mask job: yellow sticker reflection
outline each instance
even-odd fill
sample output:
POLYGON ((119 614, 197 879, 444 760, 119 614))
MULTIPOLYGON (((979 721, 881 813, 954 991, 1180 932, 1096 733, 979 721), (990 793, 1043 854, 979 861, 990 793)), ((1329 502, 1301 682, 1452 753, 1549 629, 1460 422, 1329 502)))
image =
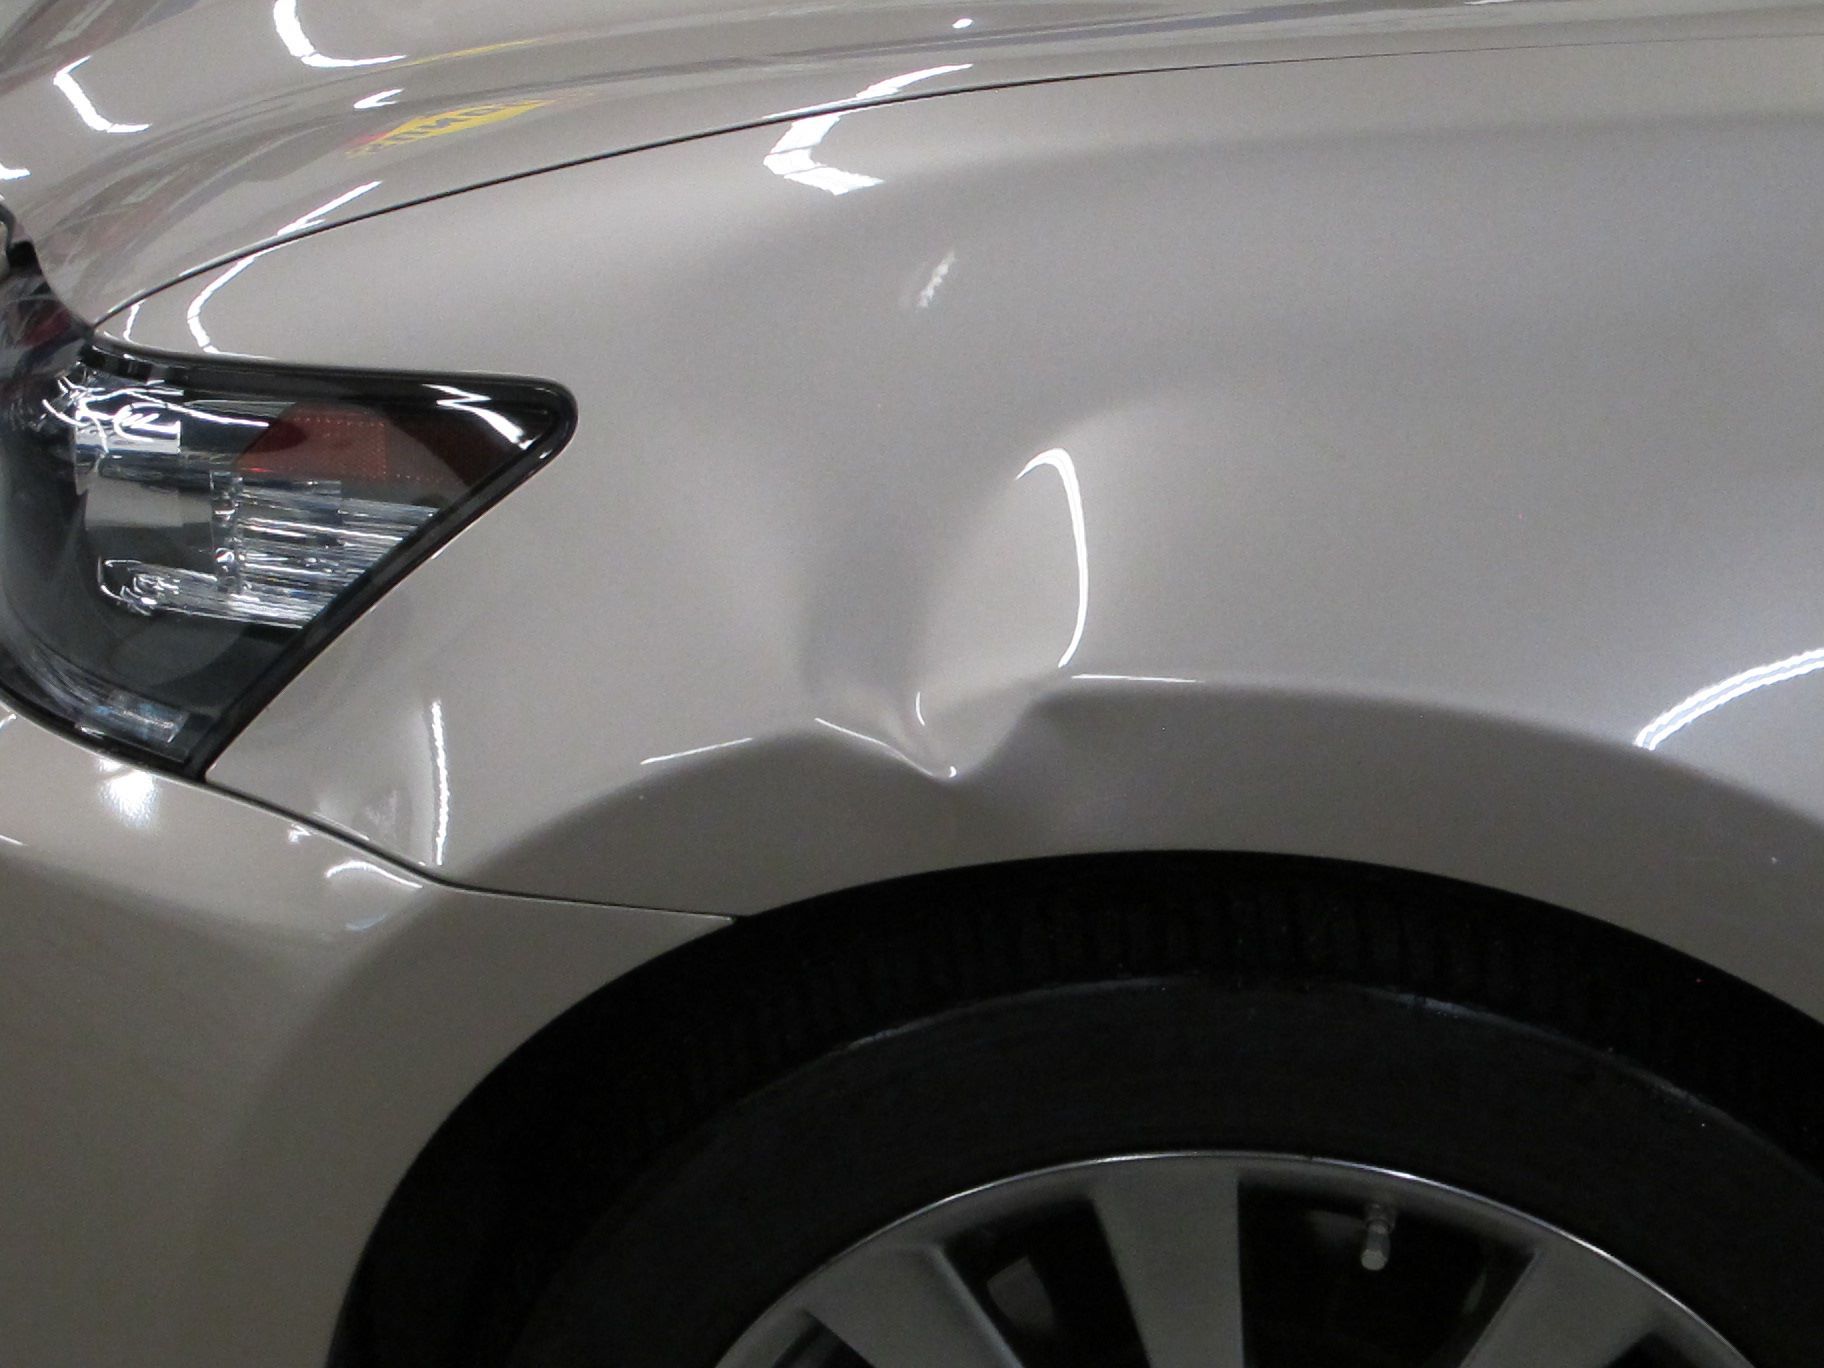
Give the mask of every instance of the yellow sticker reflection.
POLYGON ((513 102, 486 102, 463 106, 410 119, 385 132, 363 141, 349 149, 349 155, 358 156, 439 136, 462 132, 484 125, 506 121, 554 102, 542 99, 513 102))

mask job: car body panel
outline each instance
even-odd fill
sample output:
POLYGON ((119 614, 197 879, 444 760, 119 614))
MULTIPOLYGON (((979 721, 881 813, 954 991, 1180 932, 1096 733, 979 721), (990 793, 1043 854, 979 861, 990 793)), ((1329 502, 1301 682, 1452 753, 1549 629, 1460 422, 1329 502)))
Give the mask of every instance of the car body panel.
POLYGON ((69 300, 120 344, 167 354, 551 379, 579 400, 571 446, 397 584, 301 673, 196 784, 133 766, 0 710, 0 1096, 9 1239, 0 1242, 0 1346, 20 1368, 302 1368, 323 1363, 341 1297, 387 1196, 440 1122, 497 1062, 588 992, 740 915, 914 871, 1094 851, 1187 848, 1336 857, 1454 876, 1587 912, 1693 954, 1824 1020, 1824 467, 1824 273, 1824 81, 1818 10, 1523 0, 1494 6, 999 4, 964 30, 937 4, 408 6, 120 1, 38 11, 0 102, 0 185, 69 300))
POLYGON ((0 1000, 0 1175, 7 1237, 0 1241, 0 1346, 17 1368, 176 1368, 257 1363, 266 1368, 321 1368, 353 1268, 392 1190, 437 1126, 486 1073, 553 1017, 636 964, 719 926, 720 920, 486 895, 448 888, 254 804, 102 755, 8 710, 0 710, 0 957, 7 983, 0 1000))
POLYGON ((1135 69, 1267 62, 1393 51, 1819 32, 1820 7, 1739 0, 1522 0, 1494 3, 1364 0, 1228 5, 1161 0, 1000 0, 972 15, 952 0, 760 6, 737 0, 552 0, 514 7, 482 0, 376 6, 352 0, 115 0, 97 5, 51 5, 8 39, 0 101, 0 200, 29 226, 48 276, 75 312, 93 320, 172 280, 263 246, 475 184, 692 135, 922 94, 1135 69))
POLYGON ((220 348, 305 362, 538 373, 577 393, 582 419, 570 449, 411 575, 308 667, 213 766, 209 781, 321 822, 445 879, 515 892, 736 914, 911 871, 1091 850, 1273 850, 1413 867, 1545 899, 1640 930, 1824 1016, 1824 803, 1820 647, 1824 296, 1812 232, 1824 209, 1824 43, 1743 40, 1493 51, 1128 76, 948 96, 649 150, 366 220, 274 250, 222 285, 203 277, 144 302, 133 340, 181 349, 200 308, 220 348), (475 326, 451 328, 448 291, 459 290, 475 326))

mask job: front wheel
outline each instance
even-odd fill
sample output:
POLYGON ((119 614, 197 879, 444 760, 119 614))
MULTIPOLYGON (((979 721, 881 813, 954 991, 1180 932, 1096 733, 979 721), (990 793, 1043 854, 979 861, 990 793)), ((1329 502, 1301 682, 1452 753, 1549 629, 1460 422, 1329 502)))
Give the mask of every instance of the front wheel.
POLYGON ((1241 1368, 1245 1365, 1460 1365, 1464 1368, 1569 1368, 1630 1364, 1712 1368, 1744 1368, 1747 1362, 1689 1309, 1647 1279, 1559 1229, 1463 1191, 1383 1169, 1306 1158, 1206 1153, 1122 1157, 1064 1166, 993 1183, 935 1204, 846 1251, 787 1295, 721 1361, 722 1368, 1020 1368, 1029 1363, 1145 1368, 1241 1368))
MULTIPOLYGON (((854 1039, 786 1072, 676 1143, 600 1214, 544 1292, 510 1359, 513 1368, 1744 1368, 1816 1368, 1824 1349, 1824 1183, 1764 1137, 1696 1097, 1600 1048, 1476 1004, 1340 981, 1287 982, 1188 972, 1052 983, 987 997, 854 1039)), ((927 946, 919 970, 969 983, 967 936, 940 953, 927 946)), ((1535 990, 1563 995, 1588 986, 1554 981, 1535 990)))

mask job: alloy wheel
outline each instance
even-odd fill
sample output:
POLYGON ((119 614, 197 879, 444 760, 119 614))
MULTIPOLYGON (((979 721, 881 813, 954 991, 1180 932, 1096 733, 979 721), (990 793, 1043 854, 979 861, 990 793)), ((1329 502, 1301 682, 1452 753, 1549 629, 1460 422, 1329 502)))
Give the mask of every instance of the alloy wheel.
POLYGON ((1746 1368, 1746 1361, 1692 1311, 1641 1274, 1559 1228, 1459 1189, 1396 1172, 1339 1162, 1259 1155, 1199 1153, 1121 1157, 1054 1168, 1001 1181, 940 1201, 861 1242, 809 1277, 778 1303, 722 1358, 719 1368, 1385 1368, 1746 1368))

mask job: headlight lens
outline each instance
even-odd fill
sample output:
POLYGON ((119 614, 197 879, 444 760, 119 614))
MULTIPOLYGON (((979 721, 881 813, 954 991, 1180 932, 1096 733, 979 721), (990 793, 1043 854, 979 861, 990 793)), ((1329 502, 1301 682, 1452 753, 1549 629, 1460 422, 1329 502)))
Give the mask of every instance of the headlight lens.
POLYGON ((236 365, 199 366, 124 356, 97 348, 28 264, 0 279, 0 689, 98 739, 200 772, 233 730, 344 623, 413 561, 560 446, 571 426, 571 407, 560 390, 531 383, 382 377, 236 365))

